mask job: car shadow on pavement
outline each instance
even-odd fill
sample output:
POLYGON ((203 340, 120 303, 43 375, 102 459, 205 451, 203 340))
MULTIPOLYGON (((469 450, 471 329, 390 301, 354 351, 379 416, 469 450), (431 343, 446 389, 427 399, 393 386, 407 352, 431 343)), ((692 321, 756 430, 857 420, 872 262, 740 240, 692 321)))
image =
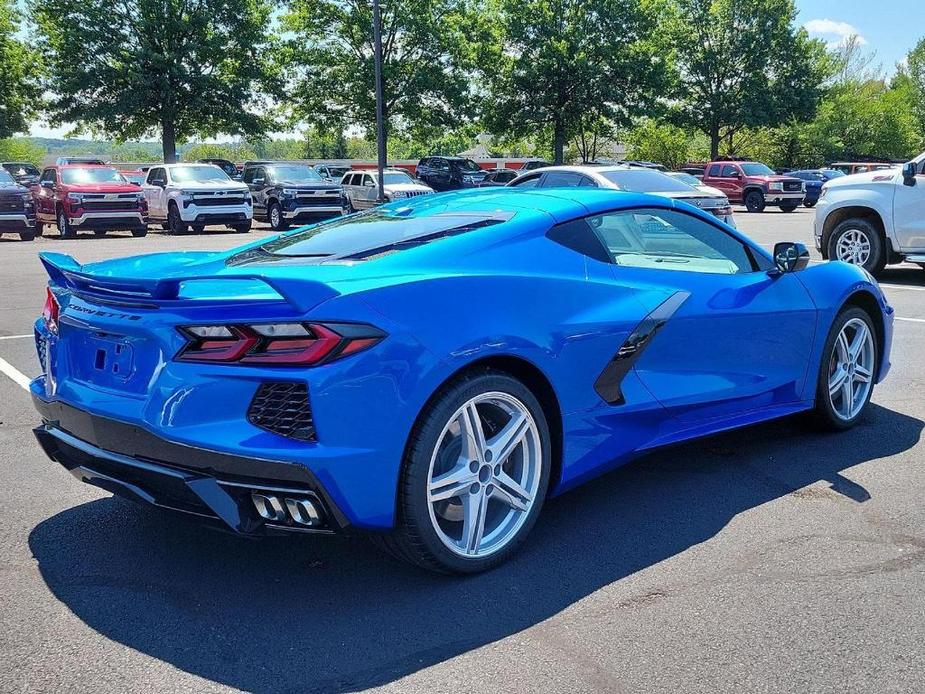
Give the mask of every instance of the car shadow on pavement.
POLYGON ((858 428, 842 434, 818 434, 791 418, 655 453, 549 502, 522 552, 496 571, 466 578, 431 575, 389 559, 360 538, 301 537, 253 541, 206 530, 170 515, 109 498, 68 509, 34 527, 29 542, 43 577, 53 594, 90 627, 110 639, 201 677, 248 691, 346 691, 384 684, 533 626, 609 584, 658 563, 714 536, 736 515, 821 481, 858 504, 871 496, 842 472, 865 461, 888 470, 891 456, 909 449, 919 442, 923 421, 874 405, 858 428))

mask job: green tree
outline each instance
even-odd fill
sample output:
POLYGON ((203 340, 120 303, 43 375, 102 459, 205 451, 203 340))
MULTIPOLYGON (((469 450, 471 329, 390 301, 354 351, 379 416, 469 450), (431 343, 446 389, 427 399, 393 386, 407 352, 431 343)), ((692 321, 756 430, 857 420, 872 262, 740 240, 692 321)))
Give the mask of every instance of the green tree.
POLYGON ((921 135, 925 138, 925 38, 922 38, 907 56, 906 65, 900 74, 908 78, 913 101, 912 106, 918 120, 921 135))
MULTIPOLYGON (((366 0, 292 0, 282 22, 289 36, 280 55, 280 64, 295 77, 287 87, 288 97, 293 100, 292 117, 329 132, 340 131, 349 126, 358 126, 373 134, 375 126, 374 51, 372 24, 372 4, 366 0)), ((382 4, 382 16, 384 117, 389 127, 397 132, 421 131, 430 133, 457 124, 469 101, 470 82, 462 68, 466 60, 467 4, 456 0, 404 0, 382 4)))
POLYGON ((0 0, 0 138, 7 138, 15 134, 28 131, 30 119, 36 114, 41 101, 41 90, 37 79, 40 73, 40 64, 37 53, 26 43, 16 37, 21 27, 21 18, 12 0, 0 0))
POLYGON ((250 147, 244 144, 229 143, 225 144, 205 143, 200 143, 189 146, 183 153, 183 161, 194 162, 201 159, 227 159, 233 161, 243 161, 256 159, 257 155, 250 147))
POLYGON ((648 110, 663 87, 666 73, 663 52, 654 44, 657 4, 651 0, 498 0, 494 22, 498 29, 497 55, 484 54, 482 73, 490 95, 486 100, 485 119, 494 131, 526 136, 547 128, 551 131, 554 161, 561 164, 566 142, 580 136, 588 122, 606 121, 616 128, 628 124, 630 115, 638 115, 648 110))
POLYGON ((710 137, 711 157, 718 157, 721 140, 731 143, 736 132, 747 127, 772 126, 792 120, 811 118, 823 92, 822 87, 831 65, 821 42, 810 39, 804 30, 795 28, 796 11, 792 0, 673 0, 673 10, 666 21, 666 33, 674 40, 678 73, 676 119, 680 125, 698 129, 710 137))
POLYGON ((661 123, 653 119, 644 119, 629 131, 625 139, 629 158, 658 162, 671 169, 676 169, 691 159, 691 138, 688 132, 677 126, 666 123, 661 123))
POLYGON ((46 154, 45 148, 35 143, 29 138, 12 138, 0 140, 0 161, 6 161, 29 162, 40 168, 44 165, 46 154))
POLYGON ((105 133, 120 140, 160 134, 165 162, 175 162, 177 144, 191 137, 211 137, 221 134, 260 134, 270 127, 265 104, 259 102, 260 88, 269 78, 266 59, 271 7, 268 0, 41 0, 35 11, 42 51, 49 63, 50 114, 54 123, 77 123, 82 129, 105 133))

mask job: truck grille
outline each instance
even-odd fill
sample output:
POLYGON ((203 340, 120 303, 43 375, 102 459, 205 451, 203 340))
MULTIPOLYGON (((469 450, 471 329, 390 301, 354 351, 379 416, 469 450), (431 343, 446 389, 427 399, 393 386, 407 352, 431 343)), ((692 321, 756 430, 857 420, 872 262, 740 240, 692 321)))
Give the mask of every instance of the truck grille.
POLYGON ((15 196, 6 196, 0 197, 0 213, 17 212, 23 211, 24 207, 24 203, 22 198, 19 194, 15 196))
POLYGON ((340 202, 340 191, 336 190, 330 192, 318 193, 313 195, 301 193, 295 198, 297 205, 301 207, 322 206, 328 206, 340 202))
POLYGON ((787 192, 798 192, 802 190, 802 183, 799 181, 785 181, 783 184, 783 190, 787 192))
POLYGON ((249 407, 247 417, 248 421, 256 426, 279 435, 302 441, 316 441, 316 433, 306 384, 295 382, 267 382, 260 385, 249 407))
POLYGON ((82 205, 83 209, 89 211, 127 211, 125 210, 135 211, 139 211, 139 203, 135 201, 98 202, 85 200, 82 205))
POLYGON ((405 197, 413 197, 430 194, 433 192, 431 191, 406 191, 405 197))
POLYGON ((218 206, 239 205, 244 203, 246 198, 238 194, 233 195, 194 197, 192 202, 197 206, 218 206))

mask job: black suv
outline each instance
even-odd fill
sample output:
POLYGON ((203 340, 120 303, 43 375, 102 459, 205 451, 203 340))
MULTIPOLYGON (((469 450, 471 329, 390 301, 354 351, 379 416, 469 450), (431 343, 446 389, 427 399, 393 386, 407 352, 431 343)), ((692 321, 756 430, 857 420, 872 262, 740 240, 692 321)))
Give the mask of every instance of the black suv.
POLYGON ((295 224, 316 222, 342 215, 346 205, 346 200, 339 184, 327 182, 310 166, 296 162, 278 161, 246 162, 241 181, 249 186, 252 195, 254 220, 269 222, 273 230, 284 230, 295 224))
POLYGON ((477 187, 483 182, 486 172, 480 168, 476 162, 470 159, 461 157, 431 156, 422 158, 417 166, 416 177, 435 190, 440 191, 477 187))
POLYGON ((30 241, 34 239, 36 234, 36 219, 34 203, 31 192, 26 188, 18 184, 10 173, 4 168, 0 168, 0 235, 7 233, 17 233, 22 241, 30 241))
POLYGON ((224 171, 228 176, 234 180, 241 180, 241 176, 235 164, 229 160, 217 158, 209 158, 207 159, 201 159, 197 160, 197 163, 215 165, 224 171))

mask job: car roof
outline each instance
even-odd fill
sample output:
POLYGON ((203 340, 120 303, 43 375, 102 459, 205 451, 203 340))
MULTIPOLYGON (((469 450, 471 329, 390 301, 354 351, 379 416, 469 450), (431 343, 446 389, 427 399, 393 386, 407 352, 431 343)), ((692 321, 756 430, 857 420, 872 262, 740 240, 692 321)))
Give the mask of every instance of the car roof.
POLYGON ((69 164, 51 166, 45 168, 70 169, 92 169, 99 168, 114 169, 115 167, 110 164, 105 164, 83 163, 74 162, 69 164))

